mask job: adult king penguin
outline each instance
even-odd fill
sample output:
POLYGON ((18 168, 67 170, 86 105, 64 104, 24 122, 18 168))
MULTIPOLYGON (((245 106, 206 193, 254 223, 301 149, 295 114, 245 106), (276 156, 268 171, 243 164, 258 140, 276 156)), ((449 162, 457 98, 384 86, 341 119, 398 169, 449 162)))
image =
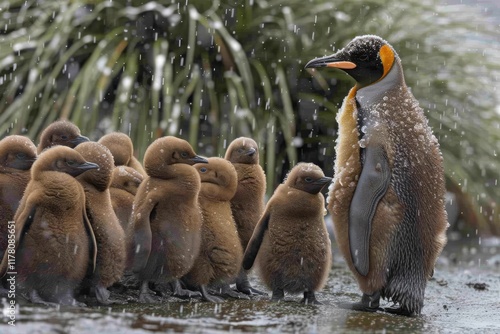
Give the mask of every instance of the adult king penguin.
POLYGON ((422 110, 405 83, 400 59, 393 48, 384 40, 377 36, 367 35, 357 37, 344 48, 333 55, 312 60, 306 64, 306 68, 327 67, 341 69, 356 80, 356 84, 349 92, 337 117, 339 125, 339 136, 337 140, 334 183, 330 189, 327 207, 333 218, 336 239, 340 249, 356 279, 363 294, 361 302, 350 305, 354 310, 375 311, 379 308, 380 296, 400 305, 385 311, 406 315, 419 314, 423 306, 424 294, 427 280, 432 276, 436 260, 445 244, 447 223, 444 201, 445 190, 443 162, 438 143, 429 126, 422 110))

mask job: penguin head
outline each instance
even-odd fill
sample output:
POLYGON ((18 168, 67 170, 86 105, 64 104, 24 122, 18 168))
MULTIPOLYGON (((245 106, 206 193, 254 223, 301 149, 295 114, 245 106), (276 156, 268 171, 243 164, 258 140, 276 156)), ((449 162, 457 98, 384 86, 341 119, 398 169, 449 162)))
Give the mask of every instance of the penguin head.
POLYGON ((320 167, 312 163, 299 163, 290 171, 286 178, 285 183, 287 186, 312 194, 318 194, 324 186, 331 182, 332 178, 330 177, 326 177, 320 167))
POLYGON ((129 136, 123 133, 117 132, 112 132, 101 137, 98 142, 108 148, 113 156, 114 160, 116 166, 128 165, 130 160, 133 155, 133 145, 132 141, 129 136))
POLYGON ((142 173, 141 174, 131 167, 125 166, 118 166, 113 169, 110 187, 124 190, 133 195, 137 194, 137 190, 143 179, 142 173))
POLYGON ((78 176, 79 180, 90 184, 96 187, 99 191, 103 191, 108 188, 111 182, 112 172, 114 168, 114 162, 113 157, 109 149, 105 146, 96 142, 86 142, 77 146, 74 150, 81 154, 81 155, 86 161, 97 164, 99 168, 89 171, 78 176))
POLYGON ((190 144, 185 140, 171 136, 167 136, 156 139, 147 149, 144 158, 144 167, 148 175, 161 178, 165 176, 165 173, 171 165, 182 164, 193 165, 197 163, 207 163, 206 159, 196 154, 190 144))
POLYGON ((233 198, 237 190, 238 178, 236 170, 230 161, 217 157, 207 158, 208 163, 199 163, 194 165, 194 168, 199 172, 201 181, 201 189, 200 193, 202 196, 219 200, 229 201, 233 198))
POLYGON ((91 169, 98 169, 100 165, 86 161, 80 153, 66 146, 56 146, 43 151, 38 157, 31 169, 32 179, 36 179, 42 172, 51 171, 55 171, 65 173, 75 177, 91 169))
POLYGON ((386 41, 379 37, 374 35, 363 35, 355 38, 342 49, 332 55, 314 59, 308 62, 305 67, 310 68, 324 67, 337 68, 341 69, 356 80, 358 89, 372 84, 384 78, 389 72, 398 56, 392 47, 386 41))
POLYGON ((82 136, 78 127, 74 124, 68 121, 64 120, 60 120, 52 123, 43 131, 40 137, 40 142, 38 148, 38 153, 47 148, 58 145, 69 146, 67 147, 74 148, 79 144, 84 142, 89 141, 89 138, 82 136))
POLYGON ((253 139, 246 137, 241 137, 232 141, 227 150, 224 158, 233 163, 252 164, 259 164, 259 153, 257 143, 253 139))
POLYGON ((17 135, 13 135, 6 137, 0 141, 0 171, 23 170, 29 170, 37 157, 35 146, 29 138, 17 135))

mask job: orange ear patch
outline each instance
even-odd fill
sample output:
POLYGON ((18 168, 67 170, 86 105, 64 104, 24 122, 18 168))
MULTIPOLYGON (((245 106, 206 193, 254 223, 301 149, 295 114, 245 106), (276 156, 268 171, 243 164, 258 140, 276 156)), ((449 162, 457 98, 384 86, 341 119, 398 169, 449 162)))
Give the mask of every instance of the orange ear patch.
POLYGON ((329 63, 326 65, 327 67, 343 69, 354 69, 356 66, 356 64, 352 62, 346 61, 339 61, 337 62, 333 62, 329 63))
POLYGON ((383 66, 383 76, 381 77, 385 77, 387 73, 388 73, 392 66, 394 61, 394 53, 391 47, 387 45, 383 45, 380 49, 379 53, 383 66))

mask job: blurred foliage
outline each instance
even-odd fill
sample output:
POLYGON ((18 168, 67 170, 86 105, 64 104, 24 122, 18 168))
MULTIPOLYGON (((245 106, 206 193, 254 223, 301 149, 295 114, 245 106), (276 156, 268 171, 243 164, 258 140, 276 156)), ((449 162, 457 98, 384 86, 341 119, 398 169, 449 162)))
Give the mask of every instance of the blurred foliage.
POLYGON ((313 0, 219 0, 148 1, 124 0, 7 0, 0 3, 0 137, 21 132, 36 140, 43 128, 56 119, 66 118, 77 124, 84 134, 96 139, 105 133, 117 130, 129 134, 135 144, 137 156, 141 157, 149 143, 159 136, 174 135, 188 139, 197 152, 208 156, 221 155, 230 141, 239 136, 252 136, 260 145, 262 162, 268 177, 268 191, 272 191, 292 165, 299 161, 314 161, 331 176, 337 125, 334 116, 353 81, 343 73, 335 71, 316 72, 303 70, 304 63, 313 58, 329 54, 342 47, 356 35, 372 33, 382 36, 394 46, 402 59, 407 83, 420 101, 441 144, 448 180, 468 195, 481 215, 475 225, 483 231, 491 231, 492 224, 499 221, 499 191, 500 115, 494 110, 499 103, 495 83, 498 67, 483 50, 498 32, 493 25, 473 23, 479 12, 459 6, 440 6, 438 1, 428 0, 389 1, 313 0))

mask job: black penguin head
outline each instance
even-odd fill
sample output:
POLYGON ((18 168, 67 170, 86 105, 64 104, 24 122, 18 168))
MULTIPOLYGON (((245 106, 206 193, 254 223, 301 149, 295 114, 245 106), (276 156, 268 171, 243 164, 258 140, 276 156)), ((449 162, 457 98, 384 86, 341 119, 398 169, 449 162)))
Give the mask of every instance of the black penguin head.
POLYGON ((12 135, 7 137, 6 137, 0 141, 0 171, 29 170, 37 157, 36 148, 29 138, 17 135, 12 135))
POLYGON ((257 143, 253 139, 245 137, 241 137, 232 141, 227 150, 224 158, 233 163, 252 164, 259 164, 259 153, 257 143))
POLYGON ((333 55, 314 59, 308 62, 305 67, 308 68, 325 67, 338 68, 344 71, 356 80, 358 88, 363 88, 384 78, 392 67, 397 56, 393 48, 384 40, 378 36, 370 35, 355 37, 347 46, 333 55))
POLYGON ((79 144, 84 142, 89 141, 89 138, 81 135, 80 130, 76 125, 68 121, 61 120, 52 123, 43 131, 40 138, 40 142, 38 148, 38 153, 41 153, 42 150, 53 146, 60 145, 67 146, 71 148, 75 147, 79 144))
POLYGON ((285 184, 293 188, 304 191, 311 194, 318 194, 324 186, 331 182, 332 178, 330 177, 325 177, 323 172, 320 167, 312 163, 298 163, 289 173, 286 178, 285 184))

